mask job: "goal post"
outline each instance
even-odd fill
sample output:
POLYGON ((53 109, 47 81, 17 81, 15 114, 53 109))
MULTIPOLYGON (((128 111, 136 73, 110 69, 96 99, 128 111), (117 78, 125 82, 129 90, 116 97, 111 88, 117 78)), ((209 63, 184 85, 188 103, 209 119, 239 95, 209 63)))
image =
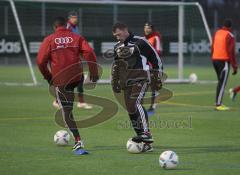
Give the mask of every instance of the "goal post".
MULTIPOLYGON (((106 64, 109 69, 112 60, 105 60, 102 55, 106 50, 111 49, 115 41, 111 33, 111 27, 115 22, 120 21, 125 22, 134 33, 138 35, 143 35, 143 26, 146 21, 150 21, 159 29, 163 39, 163 62, 172 69, 168 81, 173 83, 190 82, 185 72, 186 64, 197 65, 209 56, 209 47, 212 41, 211 33, 202 7, 198 2, 183 2, 141 1, 107 1, 59 0, 4 0, 10 3, 10 5, 20 38, 24 53, 30 72, 34 86, 38 83, 34 72, 34 68, 30 57, 36 57, 38 47, 44 37, 52 32, 51 22, 54 17, 59 16, 67 16, 68 12, 73 10, 79 13, 79 26, 81 34, 90 42, 96 53, 101 64, 106 64), (31 38, 33 41, 33 45, 29 41, 31 38), (35 51, 32 51, 31 47, 34 46, 35 51), (203 45, 206 45, 206 48, 202 49, 203 45), (31 13, 27 14, 29 9, 31 13)), ((103 77, 105 82, 109 82, 109 77, 103 77)))
POLYGON ((15 5, 13 0, 9 0, 10 5, 13 13, 14 17, 17 27, 20 37, 24 51, 24 52, 29 68, 32 79, 34 85, 37 85, 37 80, 34 72, 33 67, 30 56, 26 43, 25 38, 23 33, 22 28, 18 15, 15 5))

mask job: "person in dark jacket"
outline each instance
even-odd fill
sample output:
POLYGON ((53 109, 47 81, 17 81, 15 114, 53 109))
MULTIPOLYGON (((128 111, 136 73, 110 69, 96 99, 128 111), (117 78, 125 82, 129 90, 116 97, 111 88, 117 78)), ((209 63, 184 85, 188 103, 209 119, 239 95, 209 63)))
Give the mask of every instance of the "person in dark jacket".
POLYGON ((163 66, 160 57, 145 38, 134 35, 128 31, 128 27, 123 23, 117 23, 113 25, 112 31, 118 42, 114 48, 115 56, 115 60, 112 66, 112 85, 113 91, 117 94, 123 92, 124 99, 125 105, 127 111, 133 127, 136 133, 136 136, 132 137, 132 141, 137 142, 144 142, 143 152, 147 152, 153 150, 152 146, 153 140, 148 124, 148 115, 145 109, 142 104, 143 99, 146 91, 150 82, 153 89, 160 90, 162 83, 160 78, 163 72, 163 66), (150 70, 149 62, 153 65, 150 70))

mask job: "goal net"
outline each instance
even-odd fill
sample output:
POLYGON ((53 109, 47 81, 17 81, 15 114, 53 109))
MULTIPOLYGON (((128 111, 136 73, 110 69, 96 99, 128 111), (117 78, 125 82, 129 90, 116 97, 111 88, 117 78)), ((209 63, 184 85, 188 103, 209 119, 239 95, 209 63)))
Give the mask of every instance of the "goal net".
POLYGON ((143 36, 143 27, 145 22, 150 22, 154 24, 156 30, 160 32, 162 40, 161 43, 163 50, 162 57, 165 67, 165 71, 168 76, 168 82, 189 82, 188 77, 190 73, 200 74, 199 79, 208 79, 208 77, 204 77, 204 70, 210 63, 210 51, 211 35, 202 8, 199 3, 175 2, 111 1, 49 0, 10 0, 0 2, 0 24, 0 64, 2 72, 0 75, 0 82, 12 82, 23 83, 27 82, 35 84, 39 82, 43 81, 36 68, 36 56, 42 40, 45 36, 53 32, 52 26, 52 22, 55 17, 60 16, 67 17, 68 11, 76 11, 79 15, 79 26, 80 32, 89 42, 94 49, 97 55, 98 61, 103 67, 103 73, 102 82, 108 82, 110 77, 109 72, 113 59, 106 52, 112 49, 116 41, 112 35, 111 28, 114 23, 118 21, 126 23, 129 27, 130 31, 137 35, 143 36))

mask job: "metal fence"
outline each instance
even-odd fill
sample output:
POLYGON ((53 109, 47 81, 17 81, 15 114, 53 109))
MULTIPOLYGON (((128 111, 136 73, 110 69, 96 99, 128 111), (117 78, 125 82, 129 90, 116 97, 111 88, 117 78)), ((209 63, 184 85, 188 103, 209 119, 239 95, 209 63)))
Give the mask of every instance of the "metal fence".
MULTIPOLYGON (((79 16, 79 27, 82 35, 90 42, 91 42, 98 56, 101 56, 105 49, 114 41, 111 30, 113 24, 118 21, 121 21, 126 23, 131 31, 138 35, 143 35, 143 26, 146 21, 150 21, 154 24, 156 29, 162 34, 163 51, 164 57, 168 57, 166 62, 177 63, 178 21, 178 6, 172 6, 150 5, 138 6, 137 4, 133 6, 110 4, 85 4, 63 3, 31 2, 21 2, 15 1, 15 3, 24 34, 29 46, 30 54, 37 54, 37 49, 43 37, 49 34, 53 31, 52 24, 53 19, 58 16, 62 16, 67 17, 68 12, 73 10, 78 12, 79 16)), ((185 62, 194 62, 199 57, 209 54, 209 47, 202 47, 209 41, 199 11, 196 6, 184 6, 184 42, 187 42, 184 44, 185 62)), ((4 42, 19 40, 19 36, 11 9, 8 2, 0 2, 0 40, 0 44, 5 38, 4 42)), ((0 57, 4 55, 5 54, 0 54, 0 57)), ((15 54, 13 57, 17 57, 15 54)))

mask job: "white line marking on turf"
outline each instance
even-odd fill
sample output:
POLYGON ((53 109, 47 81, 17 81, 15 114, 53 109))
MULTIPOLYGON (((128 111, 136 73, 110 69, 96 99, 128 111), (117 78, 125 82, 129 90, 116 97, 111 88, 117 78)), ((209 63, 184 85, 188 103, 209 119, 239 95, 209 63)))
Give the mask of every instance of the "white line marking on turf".
POLYGON ((210 108, 214 108, 215 106, 214 105, 212 106, 201 105, 191 104, 184 103, 174 102, 162 102, 162 104, 172 105, 179 106, 194 107, 210 108))
POLYGON ((189 96, 196 95, 211 94, 215 94, 215 91, 198 91, 196 92, 181 93, 174 93, 173 96, 189 96))

